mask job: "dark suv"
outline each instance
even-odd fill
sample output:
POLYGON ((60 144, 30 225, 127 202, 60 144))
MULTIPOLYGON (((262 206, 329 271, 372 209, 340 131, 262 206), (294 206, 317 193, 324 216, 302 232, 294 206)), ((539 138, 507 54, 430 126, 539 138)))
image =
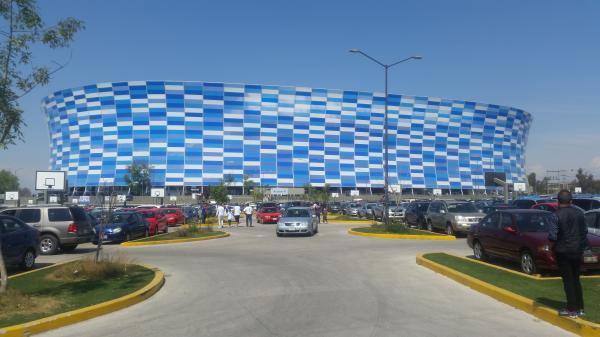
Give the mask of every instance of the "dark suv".
POLYGON ((34 266, 38 251, 39 243, 39 235, 38 231, 15 217, 4 215, 0 215, 0 240, 2 244, 2 254, 7 265, 17 265, 26 270, 30 269, 34 266))
POLYGON ((424 229, 426 225, 426 220, 425 216, 431 202, 429 201, 412 201, 408 206, 405 212, 405 219, 406 223, 410 226, 415 226, 419 228, 424 229))
POLYGON ((1 214, 14 216, 18 218, 22 221, 35 228, 40 232, 40 244, 39 251, 44 255, 56 254, 59 249, 65 252, 73 251, 78 244, 90 242, 92 238, 93 231, 85 212, 82 207, 74 206, 31 206, 33 207, 11 208, 3 210, 1 214))

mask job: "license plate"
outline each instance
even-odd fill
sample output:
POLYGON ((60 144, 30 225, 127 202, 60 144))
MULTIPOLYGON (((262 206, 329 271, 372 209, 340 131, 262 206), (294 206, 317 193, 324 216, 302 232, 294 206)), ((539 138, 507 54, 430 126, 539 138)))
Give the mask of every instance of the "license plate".
POLYGON ((584 256, 584 263, 598 263, 598 257, 596 256, 584 256))

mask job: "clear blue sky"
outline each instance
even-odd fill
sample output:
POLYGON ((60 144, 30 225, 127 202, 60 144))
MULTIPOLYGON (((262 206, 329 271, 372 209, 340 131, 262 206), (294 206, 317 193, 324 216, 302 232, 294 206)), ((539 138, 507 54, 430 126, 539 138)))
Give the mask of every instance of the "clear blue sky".
POLYGON ((47 169, 49 159, 48 134, 40 103, 43 96, 60 89, 98 82, 129 80, 191 80, 290 85, 372 91, 383 90, 383 72, 365 58, 346 52, 351 48, 359 48, 389 63, 417 53, 425 59, 400 65, 391 72, 390 89, 395 93, 435 96, 515 106, 531 112, 535 118, 527 149, 527 168, 542 173, 547 169, 572 169, 584 167, 600 175, 600 113, 599 109, 600 67, 600 2, 594 0, 550 1, 423 0, 401 1, 185 1, 117 0, 91 1, 40 0, 41 11, 50 25, 61 17, 72 16, 84 20, 87 27, 68 51, 50 52, 43 50, 34 56, 39 63, 50 60, 65 61, 71 50, 73 57, 68 67, 55 75, 50 85, 31 92, 21 103, 26 112, 25 142, 0 153, 0 168, 16 170, 24 186, 32 186, 35 169, 47 169))

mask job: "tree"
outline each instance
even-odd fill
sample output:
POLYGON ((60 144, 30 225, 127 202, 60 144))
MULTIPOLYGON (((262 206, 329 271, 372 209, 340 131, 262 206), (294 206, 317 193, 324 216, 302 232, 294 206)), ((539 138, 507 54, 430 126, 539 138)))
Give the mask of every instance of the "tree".
POLYGON ((265 195, 263 189, 257 188, 258 189, 253 189, 251 193, 252 196, 255 203, 256 202, 263 201, 265 195))
POLYGON ((127 168, 129 174, 125 175, 124 179, 128 186, 132 195, 145 195, 147 191, 151 186, 150 169, 148 165, 144 163, 140 164, 134 163, 127 168))
POLYGON ((17 176, 11 172, 7 170, 0 170, 0 194, 9 191, 18 191, 19 187, 19 180, 17 176))
POLYGON ((229 200, 228 194, 227 187, 224 181, 221 181, 218 185, 212 186, 209 187, 209 197, 213 199, 218 203, 220 204, 224 204, 228 202, 229 200))
POLYGON ((246 174, 243 178, 243 189, 242 194, 245 195, 250 195, 251 191, 255 185, 255 181, 249 179, 251 178, 247 175, 246 174))
POLYGON ((582 193, 597 193, 600 189, 600 181, 594 179, 593 175, 589 173, 586 173, 583 169, 579 168, 576 174, 576 179, 575 183, 582 189, 582 193))
POLYGON ((533 190, 534 195, 536 192, 537 181, 537 177, 535 172, 531 172, 531 173, 527 175, 528 184, 533 190))
POLYGON ((2 26, 4 30, 0 31, 3 40, 0 45, 0 147, 5 149, 10 145, 14 145, 17 140, 23 140, 22 128, 24 127, 23 113, 18 100, 38 86, 46 85, 54 73, 66 66, 53 61, 53 66, 34 66, 33 61, 33 54, 32 50, 40 45, 55 49, 68 47, 73 40, 76 33, 84 28, 83 22, 70 17, 60 21, 51 27, 46 27, 36 5, 36 0, 0 0, 0 16, 6 21, 2 26))
POLYGON ((22 197, 31 197, 32 195, 31 190, 29 188, 25 187, 19 189, 19 196, 22 197))
POLYGON ((323 203, 327 203, 329 201, 330 197, 330 186, 329 184, 325 184, 320 192, 320 199, 323 203))

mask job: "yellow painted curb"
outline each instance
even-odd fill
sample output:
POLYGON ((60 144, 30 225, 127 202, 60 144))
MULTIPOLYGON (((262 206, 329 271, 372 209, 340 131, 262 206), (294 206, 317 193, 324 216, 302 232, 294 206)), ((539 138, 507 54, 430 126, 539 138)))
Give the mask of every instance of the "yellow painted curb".
POLYGON ((423 240, 443 240, 447 241, 456 240, 456 236, 440 235, 427 235, 405 234, 391 234, 371 233, 367 233, 355 231, 353 229, 349 229, 347 234, 362 236, 381 238, 396 239, 400 239, 423 240))
POLYGON ((161 288, 165 281, 163 272, 155 268, 149 268, 154 270, 155 275, 152 281, 142 288, 132 293, 119 298, 97 304, 87 307, 59 314, 22 324, 0 328, 0 336, 11 337, 22 337, 48 331, 93 318, 125 308, 140 302, 150 297, 154 294, 161 288))
POLYGON ((495 286, 425 258, 422 253, 416 256, 416 263, 452 279, 477 291, 487 295, 497 300, 533 315, 554 325, 581 336, 600 336, 600 325, 577 318, 573 319, 559 316, 556 310, 544 306, 538 303, 533 300, 495 286))
POLYGON ((128 247, 136 246, 159 245, 164 244, 181 243, 208 240, 222 238, 230 236, 229 233, 222 234, 213 236, 194 238, 178 239, 169 240, 149 241, 130 241, 124 242, 119 245, 123 246, 128 247))

